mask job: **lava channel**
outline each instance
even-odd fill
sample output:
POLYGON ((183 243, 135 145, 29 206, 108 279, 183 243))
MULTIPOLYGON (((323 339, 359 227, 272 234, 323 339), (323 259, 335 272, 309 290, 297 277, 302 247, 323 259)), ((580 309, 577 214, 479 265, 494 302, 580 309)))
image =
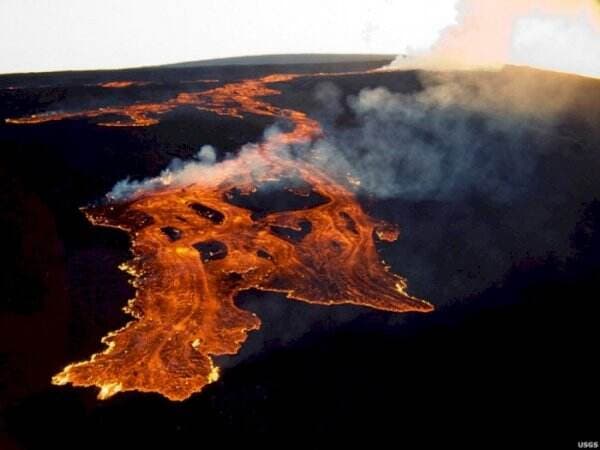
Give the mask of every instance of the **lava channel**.
POLYGON ((257 316, 236 306, 234 300, 238 292, 253 288, 284 293, 290 299, 322 305, 354 304, 397 313, 432 311, 432 305, 407 293, 405 279, 393 273, 380 259, 373 240, 396 240, 398 231, 389 225, 370 218, 362 209, 352 191, 335 180, 324 171, 304 160, 290 160, 277 150, 283 145, 309 142, 321 135, 321 126, 302 112, 276 107, 265 101, 264 97, 279 94, 268 84, 292 80, 296 75, 273 75, 227 84, 208 91, 185 93, 163 103, 143 104, 65 114, 58 113, 13 120, 14 123, 35 123, 77 116, 94 117, 116 113, 128 119, 100 125, 145 126, 158 122, 159 115, 180 105, 190 105, 222 115, 243 118, 245 114, 271 116, 289 121, 295 126, 291 131, 272 135, 234 159, 224 161, 208 168, 208 176, 186 186, 166 185, 148 192, 141 191, 125 202, 111 201, 105 204, 84 209, 85 216, 96 225, 124 229, 131 237, 133 258, 120 267, 132 276, 136 294, 124 309, 134 318, 125 326, 101 339, 107 347, 86 361, 70 364, 53 378, 53 383, 100 387, 99 399, 107 398, 121 391, 156 392, 172 400, 184 400, 218 378, 219 372, 213 360, 214 356, 236 354, 250 331, 258 329, 261 323, 257 316), (278 181, 281 195, 296 199, 276 208, 268 208, 260 198, 261 187, 278 181))

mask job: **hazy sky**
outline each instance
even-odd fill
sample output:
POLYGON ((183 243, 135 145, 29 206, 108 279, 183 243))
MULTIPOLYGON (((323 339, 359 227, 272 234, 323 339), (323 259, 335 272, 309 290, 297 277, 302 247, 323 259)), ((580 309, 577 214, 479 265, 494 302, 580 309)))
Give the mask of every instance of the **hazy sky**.
POLYGON ((310 0, 296 1, 272 0, 0 0, 0 73, 72 69, 115 68, 234 56, 279 53, 402 53, 407 46, 426 47, 433 43, 443 28, 455 20, 455 0, 310 0))

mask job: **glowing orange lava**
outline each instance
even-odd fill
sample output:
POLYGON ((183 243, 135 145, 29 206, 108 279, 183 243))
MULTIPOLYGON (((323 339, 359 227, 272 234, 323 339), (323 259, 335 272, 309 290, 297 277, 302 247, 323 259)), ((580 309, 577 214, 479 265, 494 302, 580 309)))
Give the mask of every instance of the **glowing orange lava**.
POLYGON ((124 88, 134 86, 143 86, 148 84, 147 82, 129 81, 112 81, 110 82, 106 82, 98 84, 98 86, 105 88, 124 88))
POLYGON ((220 115, 242 118, 242 113, 248 113, 264 115, 276 115, 277 109, 259 100, 260 97, 279 94, 278 90, 267 88, 266 83, 284 81, 293 79, 297 75, 271 75, 260 79, 232 83, 206 91, 194 92, 182 92, 173 98, 161 103, 138 103, 130 105, 115 107, 102 107, 95 109, 81 111, 65 112, 61 111, 36 114, 20 118, 9 118, 4 121, 13 124, 35 124, 74 118, 95 118, 105 116, 120 116, 124 119, 115 118, 97 123, 98 125, 118 127, 147 126, 159 123, 158 116, 171 111, 177 107, 187 105, 203 110, 214 112, 220 115))
MULTIPOLYGON (((53 383, 100 387, 99 398, 107 398, 120 391, 157 392, 172 400, 182 400, 218 379, 218 369, 213 362, 212 356, 235 354, 246 339, 248 332, 259 328, 260 320, 255 314, 238 308, 233 301, 239 292, 252 288, 285 293, 288 298, 318 304, 355 304, 393 312, 432 311, 431 304, 407 294, 405 280, 389 271, 377 254, 374 239, 394 241, 398 234, 396 228, 372 219, 362 210, 353 193, 322 170, 304 161, 287 159, 281 151, 283 145, 307 142, 322 134, 319 124, 300 111, 279 108, 263 101, 263 97, 280 93, 266 84, 291 80, 298 75, 273 75, 229 84, 205 92, 180 94, 174 99, 163 103, 136 105, 113 109, 131 120, 118 125, 140 126, 155 123, 157 115, 184 104, 223 115, 242 118, 247 113, 286 119, 294 125, 292 131, 272 135, 261 144, 245 150, 236 158, 207 167, 206 175, 185 186, 170 184, 166 179, 163 186, 150 192, 140 192, 127 202, 115 202, 86 209, 85 214, 94 224, 124 229, 131 235, 133 259, 121 267, 133 276, 136 295, 124 309, 135 318, 124 327, 102 338, 108 348, 85 361, 69 365, 53 379, 53 383), (294 196, 294 208, 280 207, 262 211, 239 202, 256 194, 265 184, 283 181, 281 195, 294 196)), ((97 111, 80 112, 78 116, 95 117, 102 113, 97 111)), ((46 120, 58 120, 60 115, 55 114, 46 120)))

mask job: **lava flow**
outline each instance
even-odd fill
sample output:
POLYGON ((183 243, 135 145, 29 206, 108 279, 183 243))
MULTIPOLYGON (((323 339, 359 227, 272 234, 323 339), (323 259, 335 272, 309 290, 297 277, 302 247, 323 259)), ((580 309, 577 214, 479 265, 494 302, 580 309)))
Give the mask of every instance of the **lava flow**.
MULTIPOLYGON (((374 240, 395 240, 398 234, 393 227, 370 218, 361 208, 352 191, 306 160, 291 160, 280 150, 287 145, 309 142, 322 134, 319 124, 302 112, 276 107, 261 99, 280 92, 266 85, 292 79, 297 75, 274 75, 258 79, 246 80, 198 93, 183 93, 163 104, 135 105, 118 109, 119 113, 129 117, 128 125, 149 125, 160 114, 182 104, 189 104, 214 113, 240 118, 249 113, 289 120, 295 127, 291 131, 270 135, 263 143, 247 148, 236 158, 205 167, 202 176, 187 184, 162 180, 151 189, 141 190, 125 202, 110 201, 106 204, 85 209, 85 214, 94 224, 124 229, 131 235, 133 259, 121 266, 133 277, 136 295, 124 309, 135 318, 125 326, 102 339, 108 348, 85 361, 69 365, 53 379, 53 383, 100 387, 99 398, 106 398, 120 391, 157 392, 172 400, 183 400, 218 378, 218 369, 213 362, 212 356, 235 354, 246 339, 248 332, 259 328, 260 320, 255 314, 238 308, 233 301, 239 292, 251 288, 284 293, 288 298, 316 304, 355 304, 393 312, 432 311, 431 304, 407 294, 405 280, 389 271, 379 258, 374 240)), ((78 114, 89 118, 99 115, 98 110, 78 114)), ((46 120, 57 120, 59 115, 45 116, 46 120)))
MULTIPOLYGON (((271 75, 259 79, 227 84, 211 90, 196 92, 183 92, 168 100, 160 103, 138 103, 122 106, 110 106, 81 111, 60 111, 35 114, 19 118, 7 118, 4 122, 12 124, 36 124, 74 118, 91 118, 117 116, 97 123, 101 126, 124 127, 156 125, 159 121, 158 116, 171 111, 177 107, 186 105, 195 107, 201 110, 214 112, 221 115, 243 118, 242 112, 263 115, 277 116, 279 112, 284 116, 298 114, 294 111, 280 110, 258 99, 261 97, 279 94, 279 91, 266 87, 267 83, 293 79, 296 75, 271 75)), ((116 87, 117 82, 110 82, 111 87, 116 87)))
POLYGON ((100 83, 97 86, 105 88, 117 88, 117 89, 121 88, 125 88, 133 86, 144 86, 150 83, 148 82, 130 81, 112 81, 108 82, 100 83))

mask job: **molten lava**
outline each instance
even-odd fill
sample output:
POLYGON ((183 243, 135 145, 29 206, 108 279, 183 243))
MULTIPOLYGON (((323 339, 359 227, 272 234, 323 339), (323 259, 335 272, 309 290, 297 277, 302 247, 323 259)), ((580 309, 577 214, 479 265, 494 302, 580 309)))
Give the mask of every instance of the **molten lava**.
MULTIPOLYGON (((431 304, 407 294, 405 280, 389 271, 379 258, 373 239, 396 240, 397 230, 366 215, 350 190, 307 161, 287 159, 281 149, 286 145, 307 142, 321 135, 320 125, 302 112, 273 106, 261 98, 280 93, 266 85, 292 79, 298 75, 273 75, 229 84, 203 92, 183 93, 164 103, 137 105, 109 109, 130 119, 125 122, 107 122, 102 125, 141 126, 155 123, 159 115, 180 105, 190 105, 222 115, 242 118, 247 113, 286 119, 295 126, 291 131, 274 134, 258 145, 246 149, 236 158, 207 167, 205 176, 186 186, 170 184, 167 179, 159 189, 139 192, 126 202, 112 201, 105 205, 87 208, 84 213, 94 224, 124 229, 131 235, 133 259, 121 267, 133 276, 136 295, 125 309, 135 320, 102 339, 108 348, 85 361, 69 365, 53 379, 53 383, 100 387, 99 398, 107 398, 120 391, 157 392, 172 400, 182 400, 218 379, 218 369, 213 362, 212 356, 235 354, 246 339, 248 332, 259 328, 260 320, 255 314, 238 308, 233 301, 239 292, 251 288, 285 293, 288 298, 316 304, 355 304, 393 312, 432 311, 431 304), (257 198, 265 186, 278 185, 285 200, 276 205, 257 198)), ((77 113, 83 117, 96 117, 107 113, 105 109, 77 113)), ((57 113, 45 116, 38 121, 58 120, 67 116, 57 113)), ((31 118, 18 123, 36 123, 31 118)))
POLYGON ((112 81, 110 82, 106 82, 98 84, 99 87, 108 88, 124 88, 134 86, 143 86, 148 84, 147 82, 129 81, 112 81))
MULTIPOLYGON (((130 105, 114 107, 107 106, 89 110, 66 112, 61 111, 36 114, 20 118, 8 118, 5 122, 13 124, 36 124, 72 118, 95 118, 105 116, 120 116, 125 119, 112 118, 106 121, 99 122, 98 125, 118 127, 147 126, 159 123, 158 116, 183 105, 194 106, 200 110, 213 112, 222 115, 243 118, 242 112, 247 113, 275 116, 280 113, 287 119, 286 114, 298 114, 293 111, 282 111, 264 102, 260 101, 260 97, 279 94, 279 91, 267 87, 266 83, 285 81, 293 79, 297 75, 272 75, 259 79, 227 84, 221 87, 201 92, 182 92, 173 98, 161 103, 138 103, 130 105)), ((119 82, 111 82, 113 86, 119 82)))

